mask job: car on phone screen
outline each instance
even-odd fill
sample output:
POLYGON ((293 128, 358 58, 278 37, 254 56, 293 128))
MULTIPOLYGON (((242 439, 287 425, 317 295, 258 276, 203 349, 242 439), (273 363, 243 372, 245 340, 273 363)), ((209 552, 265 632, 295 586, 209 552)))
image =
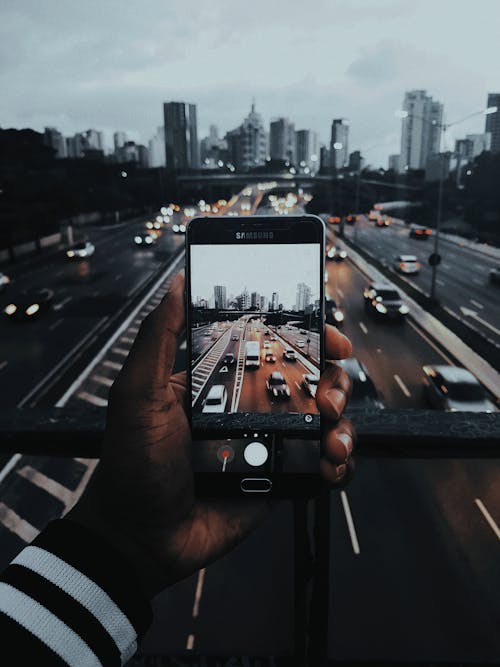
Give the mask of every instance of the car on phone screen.
POLYGON ((3 308, 3 314, 7 319, 19 321, 23 320, 27 321, 36 319, 50 309, 54 294, 53 291, 47 288, 35 288, 37 289, 24 290, 10 296, 9 302, 3 308))
POLYGON ((223 358, 221 362, 225 365, 230 365, 234 364, 235 361, 235 357, 233 353, 226 353, 223 358))
POLYGON ((427 240, 432 234, 431 230, 427 227, 414 224, 410 224, 409 237, 420 240, 427 240))
POLYGON ((284 350, 283 355, 283 359, 287 361, 294 362, 297 360, 296 354, 294 350, 289 348, 288 348, 284 350))
POLYGON ((237 341, 239 340, 239 336, 235 334, 233 334, 231 338, 232 341, 237 341))
POLYGON ((206 397, 203 402, 202 413, 224 413, 227 402, 227 391, 225 385, 213 385, 210 389, 206 397))
POLYGON ((450 412, 460 411, 467 412, 497 412, 498 408, 489 398, 484 388, 471 372, 464 368, 445 365, 424 365, 423 369, 425 376, 424 394, 427 400, 433 408, 450 412))
POLYGON ((268 377, 266 381, 266 387, 270 394, 275 398, 281 398, 286 399, 290 397, 290 390, 288 385, 281 372, 272 372, 268 377))
POLYGON ((302 386, 305 392, 313 398, 315 398, 317 390, 319 379, 316 375, 310 374, 303 374, 302 377, 302 386))
POLYGON ((489 279, 491 283, 495 284, 500 285, 500 266, 499 266, 490 270, 489 275, 489 279))
POLYGON ((270 348, 271 346, 270 342, 267 340, 265 340, 263 344, 263 347, 266 349, 270 348))
POLYGON ((266 352, 264 359, 266 363, 275 363, 276 361, 276 357, 273 353, 269 352, 267 354, 266 352))
POLYGON ((409 311, 408 307, 404 304, 398 291, 390 285, 382 283, 372 283, 364 289, 364 301, 366 310, 378 319, 400 321, 404 320, 409 311))
POLYGON ((349 400, 349 407, 358 407, 384 409, 384 405, 373 381, 370 377, 368 371, 363 363, 354 357, 335 362, 346 371, 351 380, 352 391, 349 400))
POLYGON ((299 348, 303 348, 305 345, 304 341, 300 340, 296 342, 296 346, 299 348))
POLYGON ((418 260, 417 256, 413 255, 408 255, 399 255, 395 258, 393 266, 395 271, 404 274, 415 274, 419 273, 421 268, 421 264, 418 260))

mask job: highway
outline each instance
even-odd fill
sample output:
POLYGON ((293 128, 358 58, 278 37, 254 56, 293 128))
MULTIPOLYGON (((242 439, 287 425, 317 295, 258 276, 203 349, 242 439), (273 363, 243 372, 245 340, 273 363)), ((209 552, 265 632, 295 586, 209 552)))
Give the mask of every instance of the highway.
MULTIPOLYGON (((328 640, 330 657, 340 660, 468 660, 498 662, 500 658, 500 513, 499 460, 400 460, 359 460, 356 476, 344 491, 331 493, 331 544, 328 640)), ((293 645, 293 514, 291 502, 283 502, 254 534, 226 558, 161 594, 154 603, 158 615, 141 648, 145 654, 290 655, 293 645)), ((400 326, 372 320, 364 310, 362 292, 370 277, 362 273, 349 258, 343 262, 327 264, 327 290, 346 314, 342 329, 353 341, 354 355, 365 364, 387 407, 424 408, 422 364, 458 364, 452 353, 427 335, 411 316, 400 326)), ((57 405, 107 405, 108 389, 122 365, 143 317, 155 307, 165 292, 167 279, 182 266, 183 258, 177 254, 183 239, 167 230, 161 240, 163 256, 141 257, 131 244, 132 226, 124 226, 116 236, 99 242, 95 266, 106 266, 104 246, 114 258, 105 276, 98 278, 92 290, 102 288, 108 305, 132 290, 162 262, 166 271, 122 319, 99 353, 61 394, 57 405), (134 279, 125 277, 136 261, 134 279)), ((0 554, 3 565, 51 519, 61 515, 82 492, 96 461, 23 456, 9 462, 0 474, 0 554)), ((92 306, 88 321, 69 312, 71 301, 39 322, 15 325, 20 337, 10 343, 0 378, 7 405, 18 405, 63 357, 70 344, 76 345, 109 311, 92 306), (52 350, 51 364, 43 359, 52 350), (51 330, 57 319, 64 320, 51 330)), ((26 276, 26 281, 52 281, 49 286, 57 285, 55 273, 69 266, 56 256, 40 267, 40 278, 26 276)), ((79 289, 78 304, 89 296, 90 286, 77 282, 74 287, 66 282, 57 289, 58 304, 79 289)), ((363 223, 357 235, 394 235, 398 244, 406 243, 405 237, 392 229, 376 230, 363 223)), ((200 359, 217 340, 204 336, 202 327, 195 336, 200 359)), ((270 402, 265 390, 265 362, 253 376, 259 385, 259 401, 270 402)), ((294 385, 303 372, 299 363, 285 366, 294 385)), ((294 326, 282 334, 292 345, 303 336, 294 326)), ((255 187, 246 197, 254 211, 262 200, 255 187)), ((248 334, 262 344, 266 338, 262 324, 248 334)), ((240 332, 238 340, 228 340, 224 351, 237 351, 242 342, 240 332)), ((176 360, 176 369, 186 367, 185 342, 176 360)), ((215 334, 230 339, 236 324, 215 334)), ((278 363, 283 344, 273 340, 278 363)), ((3 322, 0 335, 10 339, 4 331, 14 323, 3 322)), ((250 395, 243 382, 242 406, 250 395)), ((231 204, 232 211, 241 207, 242 196, 231 204)), ((232 383, 230 372, 222 382, 232 383)))

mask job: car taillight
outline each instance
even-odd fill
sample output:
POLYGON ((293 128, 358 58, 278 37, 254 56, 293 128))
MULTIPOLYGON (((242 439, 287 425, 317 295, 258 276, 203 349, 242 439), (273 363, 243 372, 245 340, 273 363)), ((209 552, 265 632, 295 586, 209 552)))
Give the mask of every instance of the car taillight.
POLYGON ((425 229, 425 234, 428 235, 432 234, 431 233, 431 230, 427 229, 426 231, 425 229))
POLYGON ((420 269, 421 267, 421 265, 418 261, 415 266, 416 266, 417 269, 420 269))
POLYGON ((399 266, 401 269, 405 268, 406 264, 403 262, 402 261, 399 265, 399 266))
POLYGON ((421 235, 423 233, 422 230, 418 229, 420 230, 416 230, 417 235, 421 235))

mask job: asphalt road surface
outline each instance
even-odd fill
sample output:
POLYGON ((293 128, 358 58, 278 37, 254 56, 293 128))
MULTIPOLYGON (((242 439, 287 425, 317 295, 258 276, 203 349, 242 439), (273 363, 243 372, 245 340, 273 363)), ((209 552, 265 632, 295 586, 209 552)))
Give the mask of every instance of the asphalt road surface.
MULTIPOLYGON (((331 494, 331 544, 328 634, 329 655, 339 660, 451 660, 500 662, 500 462, 493 460, 380 461, 367 459, 358 462, 357 474, 347 489, 331 494)), ((162 594, 154 603, 158 616, 142 647, 147 654, 187 654, 289 655, 293 646, 293 515, 291 503, 281 503, 259 529, 229 556, 162 594)), ((424 407, 422 365, 428 363, 458 363, 450 352, 428 337, 411 316, 400 326, 372 320, 364 312, 362 290, 369 279, 348 260, 337 264, 329 263, 327 288, 346 314, 343 329, 353 341, 354 355, 364 362, 387 407, 424 407)), ((61 515, 80 495, 94 467, 95 461, 24 456, 13 459, 0 473, 0 559, 4 565, 52 519, 61 515)), ((62 322, 55 327, 56 315, 32 324, 39 332, 20 324, 15 330, 23 333, 10 347, 0 374, 6 405, 19 403, 66 352, 65 344, 73 345, 97 323, 101 312, 90 311, 92 322, 72 322, 83 315, 65 316, 70 302, 60 308, 62 322), (60 327, 64 333, 54 346, 50 364, 43 359, 60 327), (31 363, 22 361, 27 353, 31 363)), ((63 403, 106 405, 109 387, 127 355, 141 320, 158 303, 166 289, 164 281, 150 294, 85 375, 70 390, 63 403)), ((119 235, 98 244, 109 248, 110 269, 92 285, 114 298, 131 290, 152 270, 152 257, 139 258, 129 244, 132 230, 123 229, 119 235), (135 260, 135 279, 126 282, 135 260)), ((55 257, 31 281, 60 280, 67 266, 55 257)), ((60 285, 60 302, 69 296, 69 282, 60 285)), ((169 248, 172 253, 180 242, 171 234, 169 248)), ((89 295, 89 284, 82 284, 80 300, 89 295)), ((0 334, 2 343, 8 339, 3 322, 0 334)), ((185 351, 181 350, 177 367, 185 363, 185 351)), ((256 203, 259 195, 254 190, 249 201, 256 203)), ((262 340, 262 331, 252 333, 262 340)))

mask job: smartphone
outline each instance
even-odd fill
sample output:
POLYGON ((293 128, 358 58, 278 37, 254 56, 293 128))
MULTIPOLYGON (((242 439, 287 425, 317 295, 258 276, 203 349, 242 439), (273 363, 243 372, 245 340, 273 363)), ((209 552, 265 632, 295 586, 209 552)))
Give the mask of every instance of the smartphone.
POLYGON ((186 237, 186 283, 189 411, 193 440, 193 461, 196 483, 202 494, 209 495, 271 494, 286 497, 314 494, 319 488, 319 449, 321 422, 315 398, 319 377, 324 365, 324 223, 317 216, 304 215, 285 217, 198 217, 189 222, 186 237))

